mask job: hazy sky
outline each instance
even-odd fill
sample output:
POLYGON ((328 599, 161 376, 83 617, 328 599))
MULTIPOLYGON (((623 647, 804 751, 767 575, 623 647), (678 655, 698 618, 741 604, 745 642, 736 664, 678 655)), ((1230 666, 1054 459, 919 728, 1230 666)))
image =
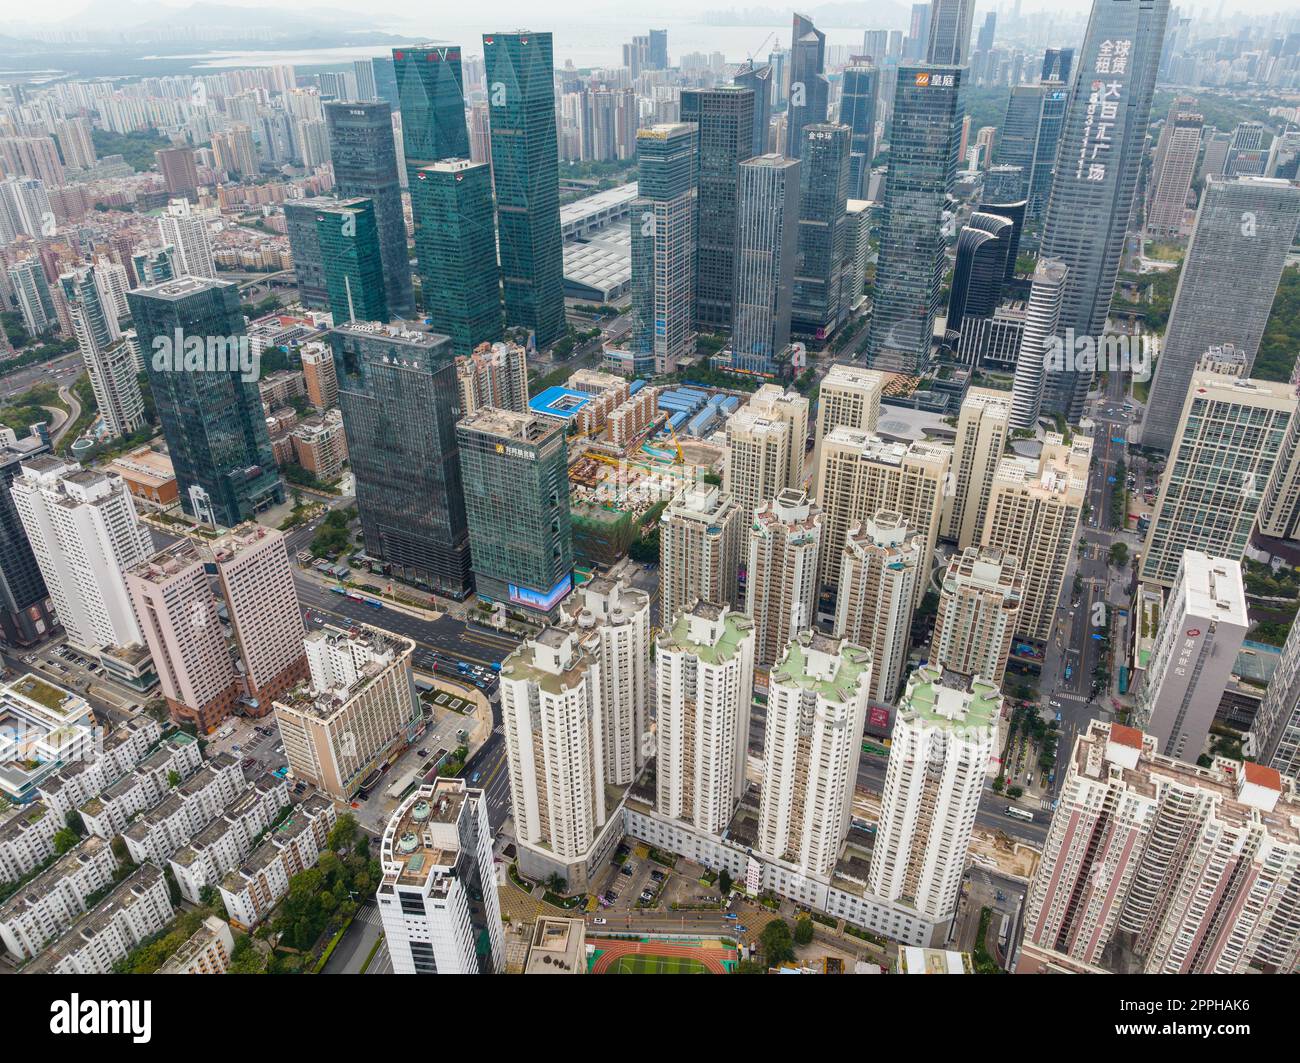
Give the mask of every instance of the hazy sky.
MULTIPOLYGON (((587 10, 596 17, 636 14, 654 21, 668 17, 692 19, 704 10, 742 9, 763 6, 781 9, 787 5, 771 0, 659 0, 650 6, 639 0, 488 0, 475 8, 497 20, 521 19, 540 28, 548 17, 571 19, 587 10)), ((377 23, 387 17, 433 23, 439 19, 435 4, 428 0, 332 0, 215 0, 219 4, 294 10, 324 7, 367 12, 377 23)), ((23 10, 26 17, 54 21, 73 18, 90 5, 90 0, 42 0, 36 9, 23 10)), ((1289 11, 1300 13, 1300 0, 1226 0, 1223 10, 1249 14, 1264 14, 1289 11)), ((1092 0, 1022 0, 1022 11, 1031 11, 1050 7, 1058 11, 1086 11, 1092 0)), ((1174 5, 1201 11, 1219 10, 1219 0, 1174 0, 1174 5)), ((189 7, 191 0, 152 0, 150 8, 189 7)), ((95 0, 96 13, 112 9, 116 0, 95 0)), ((803 0, 803 6, 814 10, 822 0, 803 0)), ((987 10, 998 5, 980 1, 979 10, 987 10)), ((0 0, 0 7, 17 4, 18 0, 0 0)))

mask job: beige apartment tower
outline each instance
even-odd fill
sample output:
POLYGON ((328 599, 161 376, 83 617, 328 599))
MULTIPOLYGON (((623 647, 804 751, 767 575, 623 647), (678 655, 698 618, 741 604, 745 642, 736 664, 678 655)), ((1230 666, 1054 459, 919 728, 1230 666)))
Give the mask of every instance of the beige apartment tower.
POLYGON ((886 376, 881 372, 852 365, 836 364, 831 366, 821 383, 818 393, 818 410, 816 426, 816 442, 813 459, 814 493, 816 492, 816 478, 823 442, 832 430, 842 426, 873 433, 878 427, 881 402, 886 376))
POLYGON ((702 484, 686 489, 669 503, 660 517, 660 605, 664 626, 669 625, 679 612, 697 599, 739 606, 738 570, 742 554, 743 538, 749 517, 732 497, 715 486, 702 484))
POLYGON ((779 386, 768 384, 758 389, 747 404, 728 419, 726 426, 727 451, 723 475, 723 490, 733 496, 747 514, 751 514, 762 502, 772 499, 784 488, 803 490, 805 474, 805 453, 808 430, 808 400, 794 392, 785 393, 779 386))
POLYGON ((997 548, 969 547, 952 558, 944 574, 931 644, 931 658, 939 667, 966 675, 983 675, 1001 687, 1015 632, 1020 624, 1020 612, 1024 595, 1024 578, 1017 557, 997 548))
POLYGON ((982 532, 993 479, 1007 443, 1012 397, 1009 392, 978 388, 970 388, 960 408, 953 457, 953 494, 946 499, 941 534, 943 538, 955 541, 961 550, 978 543, 982 532))
POLYGON ((746 600, 745 610, 754 621, 755 663, 758 668, 771 668, 792 637, 812 626, 815 615, 817 592, 817 569, 822 530, 821 510, 802 490, 786 489, 759 507, 749 528, 746 600))
POLYGON ((1078 531, 1085 499, 1092 448, 1092 440, 1077 434, 1068 446, 1059 434, 1048 432, 1039 458, 1007 457, 1001 461, 993 481, 982 541, 984 546, 998 549, 1019 559, 1024 573, 1024 594, 1020 611, 1018 634, 1042 642, 1048 639, 1078 531))

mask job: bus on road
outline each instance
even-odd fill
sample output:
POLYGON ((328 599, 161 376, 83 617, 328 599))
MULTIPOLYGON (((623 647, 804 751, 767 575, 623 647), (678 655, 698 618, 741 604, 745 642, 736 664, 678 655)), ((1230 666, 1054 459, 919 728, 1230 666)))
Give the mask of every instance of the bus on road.
POLYGON ((1007 806, 1004 813, 1008 817, 1027 822, 1034 822, 1034 816, 1031 812, 1012 806, 1007 806))

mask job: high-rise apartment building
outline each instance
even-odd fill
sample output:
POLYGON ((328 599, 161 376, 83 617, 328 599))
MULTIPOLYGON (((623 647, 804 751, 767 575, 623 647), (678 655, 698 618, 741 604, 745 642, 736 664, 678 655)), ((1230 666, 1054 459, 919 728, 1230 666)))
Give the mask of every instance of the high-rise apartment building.
POLYGON ((185 199, 176 199, 169 202, 166 212, 157 219, 161 242, 174 248, 177 256, 177 275, 199 278, 216 278, 215 261, 208 236, 206 219, 194 212, 189 201, 185 199))
POLYGON ((1265 173, 1269 151, 1264 147, 1265 127, 1260 121, 1246 121, 1238 124, 1232 135, 1224 162, 1223 175, 1227 178, 1253 176, 1261 176, 1265 173))
POLYGON ((959 411, 953 455, 954 491, 946 500, 941 529, 942 537, 955 541, 961 550, 978 543, 982 532, 993 479, 1006 446, 1012 405, 1012 394, 994 389, 969 388, 959 411))
POLYGON ((1209 556, 1197 550, 1185 550, 1162 613, 1133 717, 1134 724, 1156 740, 1160 754, 1195 764, 1206 743, 1224 688, 1228 685, 1249 624, 1240 562, 1209 556))
POLYGON ((383 875, 375 897, 395 974, 474 974, 504 971, 505 949, 493 858, 493 837, 484 790, 472 788, 463 779, 438 778, 433 784, 423 784, 402 801, 387 824, 380 847, 380 863, 383 875))
POLYGON ((1204 191, 1171 310, 1143 424, 1142 446, 1170 451, 1196 364, 1210 347, 1231 344, 1246 354, 1247 375, 1258 351, 1300 213, 1300 187, 1287 181, 1259 178, 1209 180, 1204 191))
MULTIPOLYGON (((1041 259, 1058 259, 1068 268, 1062 295, 1060 328, 1072 328, 1077 336, 1103 337, 1141 166, 1159 58, 1169 12, 1169 0, 1094 0, 1079 60, 1079 71, 1071 84, 1041 241, 1041 259)), ((1065 414, 1072 423, 1080 417, 1092 373, 1068 366, 1048 375, 1046 394, 1049 409, 1065 414)))
POLYGON ((673 373, 679 358, 695 352, 696 231, 698 202, 699 129, 692 123, 650 125, 637 131, 638 183, 631 228, 632 254, 632 350, 635 355, 652 355, 656 373, 673 373))
POLYGON ((1094 719, 1076 740, 1039 866, 1026 894, 1025 932, 1016 972, 1082 970, 1133 973, 1279 973, 1292 971, 1300 957, 1300 837, 1296 830, 1297 801, 1293 782, 1270 768, 1218 758, 1206 769, 1158 754, 1154 737, 1130 727, 1094 719))
POLYGON ((390 312, 397 318, 413 318, 415 309, 401 191, 402 185, 394 136, 391 104, 383 99, 365 102, 329 102, 324 107, 334 179, 334 193, 341 197, 363 197, 372 200, 378 233, 386 296, 390 312))
POLYGON ((1292 778, 1300 776, 1300 625, 1293 625, 1288 633, 1279 659, 1251 728, 1253 750, 1259 763, 1267 765, 1292 778))
POLYGON ((413 169, 410 185, 423 304, 431 329, 449 336, 456 355, 468 355, 482 343, 499 340, 502 332, 502 313, 493 206, 491 165, 454 157, 413 169))
POLYGON ((772 857, 792 864, 804 874, 830 876, 849 830, 874 660, 863 646, 807 630, 787 642, 769 675, 767 713, 764 734, 764 774, 759 815, 758 848, 772 857))
POLYGON ((340 382, 339 399, 356 488, 357 504, 367 554, 389 565, 398 578, 459 599, 471 590, 469 542, 455 426, 460 416, 459 388, 453 355, 446 336, 358 323, 334 329, 328 336, 340 382))
POLYGON ((528 401, 527 351, 515 343, 502 342, 492 344, 482 344, 469 355, 457 357, 455 361, 461 415, 468 415, 486 406, 526 413, 528 401))
POLYGON ((572 587, 573 557, 564 423, 551 418, 486 407, 462 419, 456 428, 476 590, 481 597, 550 615, 572 587))
POLYGON ((314 342, 303 345, 299 355, 308 399, 317 410, 324 412, 338 405, 339 385, 332 351, 325 343, 314 342))
POLYGON ((782 489, 803 489, 809 400, 795 392, 784 392, 779 386, 768 384, 757 390, 747 404, 729 418, 726 424, 726 456, 723 473, 723 491, 733 497, 748 515, 764 501, 774 498, 782 489))
POLYGON ((967 71, 959 66, 902 66, 898 70, 893 110, 890 164, 885 183, 874 312, 867 340, 867 359, 870 366, 914 374, 929 364, 934 323, 939 309, 942 282, 947 266, 942 216, 957 175, 962 110, 962 89, 967 71))
POLYGON ((744 791, 752 693, 754 638, 752 620, 722 605, 695 600, 664 625, 656 640, 657 698, 656 807, 661 815, 686 821, 702 832, 721 834, 732 817, 744 791))
POLYGON ((28 460, 12 484, 13 502, 71 646, 95 657, 105 648, 137 646, 143 641, 126 588, 123 572, 153 553, 147 531, 138 523, 130 494, 120 477, 42 454, 28 460))
POLYGON ((999 549, 975 545, 967 547, 952 557, 943 576, 931 643, 930 658, 939 668, 969 676, 984 676, 1001 688, 1014 636, 1020 625, 1019 615, 1024 595, 1024 577, 1018 558, 999 549))
POLYGON ((9 285, 13 292, 26 329, 31 336, 39 336, 58 327, 58 323, 51 291, 40 263, 37 259, 29 259, 11 264, 7 270, 9 285))
POLYGON ((1154 508, 1142 555, 1141 579, 1171 588, 1186 550, 1195 550, 1231 561, 1240 561, 1286 455, 1295 454, 1300 427, 1294 390, 1290 385, 1245 379, 1212 371, 1193 372, 1154 508))
POLYGON ((1203 116, 1190 112, 1181 112, 1170 117, 1167 139, 1164 143, 1160 166, 1146 221, 1147 232, 1155 237, 1178 237, 1181 233, 1187 206, 1187 201, 1200 153, 1201 136, 1204 126, 1203 116))
POLYGON ((969 844, 990 759, 999 748, 998 725, 1003 700, 996 685, 982 677, 963 677, 926 664, 912 673, 897 711, 867 885, 871 894, 907 905, 934 920, 948 919, 956 910, 969 844))
POLYGON ((197 199, 198 179, 193 149, 188 147, 179 147, 159 150, 154 153, 156 164, 163 177, 166 190, 171 196, 182 197, 192 201, 197 199))
POLYGON ((55 623, 52 615, 53 607, 39 567, 9 488, 21 473, 22 462, 50 451, 48 436, 33 433, 22 440, 0 447, 0 639, 12 646, 28 646, 45 636, 55 623))
POLYGON ((1053 340, 1060 336, 1066 284, 1069 274, 1069 268, 1061 260, 1040 257, 1036 264, 1014 373, 1010 424, 1011 428, 1034 429, 1041 412, 1048 381, 1053 340))
POLYGON ((61 276, 60 285, 66 299, 75 337, 86 368, 99 412, 113 438, 135 433, 145 424, 144 403, 137 377, 136 359, 128 344, 122 340, 114 304, 104 297, 96 283, 96 275, 102 268, 97 266, 95 271, 80 270, 61 276))
POLYGON ((925 582, 923 542, 919 534, 897 513, 881 509, 864 521, 850 525, 845 539, 838 586, 834 630, 837 637, 870 650, 873 666, 870 693, 873 701, 892 704, 898 695, 908 657, 911 624, 920 586, 925 582))
POLYGON ((737 572, 741 563, 745 529, 751 515, 730 495, 715 486, 701 484, 686 489, 671 501, 660 516, 660 608, 665 621, 670 621, 696 600, 711 601, 740 607, 737 572))
POLYGON ((234 284, 192 277, 182 277, 162 284, 134 289, 127 294, 141 350, 145 352, 148 377, 177 480, 184 511, 193 516, 230 527, 283 500, 284 496, 252 368, 238 290, 234 284), (204 371, 191 371, 196 358, 204 371))
POLYGON ((508 656, 501 666, 501 709, 507 753, 516 839, 521 848, 540 849, 560 861, 580 860, 591 851, 613 809, 607 804, 601 660, 581 631, 547 627, 508 656))
POLYGON ((645 764, 643 738, 649 731, 649 683, 651 630, 649 595, 627 584, 605 576, 595 576, 561 607, 565 622, 578 632, 578 637, 598 663, 601 700, 598 743, 604 763, 604 780, 611 786, 629 786, 645 764))
POLYGON ((753 134, 755 99, 753 90, 736 86, 722 86, 711 89, 683 89, 680 98, 681 119, 698 127, 698 184, 696 236, 696 322, 701 329, 711 332, 730 330, 733 324, 736 271, 739 242, 738 221, 740 163, 754 155, 753 134))
MULTIPOLYGON (((839 587, 840 568, 849 527, 867 520, 883 509, 897 514, 922 538, 922 566, 927 572, 938 534, 944 490, 952 459, 951 447, 927 442, 898 443, 885 440, 871 432, 839 426, 823 440, 818 473, 819 499, 824 515, 824 534, 819 581, 823 592, 839 587)), ((924 580, 918 582, 918 604, 925 585, 924 580)))
MULTIPOLYGON (((554 98, 554 70, 551 33, 518 32, 483 36, 491 130, 491 146, 506 324, 531 329, 539 346, 548 346, 562 337, 565 331, 562 244, 559 215, 558 154, 554 98)), ((468 149, 457 154, 468 157, 468 149)))
POLYGON ((886 380, 885 375, 877 371, 860 368, 856 365, 835 363, 831 366, 823 378, 818 394, 815 447, 812 460, 813 474, 813 494, 817 491, 816 477, 824 440, 834 428, 844 426, 863 431, 874 432, 878 426, 881 398, 886 380))
POLYGON ((1011 456, 1002 459, 993 478, 981 545, 1000 549, 1020 560, 1025 578, 1018 632, 1025 637, 1045 642, 1051 633, 1082 514, 1092 453, 1092 439, 1076 435, 1069 445, 1057 433, 1048 433, 1038 460, 1011 456))
POLYGON ((800 161, 777 155, 765 155, 745 160, 738 168, 737 243, 731 359, 732 368, 764 376, 777 376, 788 358, 791 325, 792 297, 799 241, 800 161))
POLYGON ((421 712, 411 671, 411 659, 415 646, 411 640, 372 628, 343 629, 331 626, 310 631, 303 640, 310 678, 274 700, 273 707, 286 758, 294 777, 306 781, 338 802, 350 802, 365 779, 410 740, 420 722, 421 712))
POLYGON ((745 612, 754 620, 755 666, 769 669, 784 651, 788 642, 813 625, 816 607, 818 554, 821 540, 821 509, 801 490, 786 487, 758 506, 748 531, 745 612))

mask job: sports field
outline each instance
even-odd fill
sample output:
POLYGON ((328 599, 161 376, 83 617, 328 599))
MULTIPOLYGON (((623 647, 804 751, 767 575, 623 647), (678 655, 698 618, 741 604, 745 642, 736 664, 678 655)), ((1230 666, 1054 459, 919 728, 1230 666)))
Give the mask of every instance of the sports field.
POLYGON ((615 960, 607 973, 614 974, 704 974, 708 973, 703 963, 698 960, 687 957, 642 954, 621 956, 615 960))

